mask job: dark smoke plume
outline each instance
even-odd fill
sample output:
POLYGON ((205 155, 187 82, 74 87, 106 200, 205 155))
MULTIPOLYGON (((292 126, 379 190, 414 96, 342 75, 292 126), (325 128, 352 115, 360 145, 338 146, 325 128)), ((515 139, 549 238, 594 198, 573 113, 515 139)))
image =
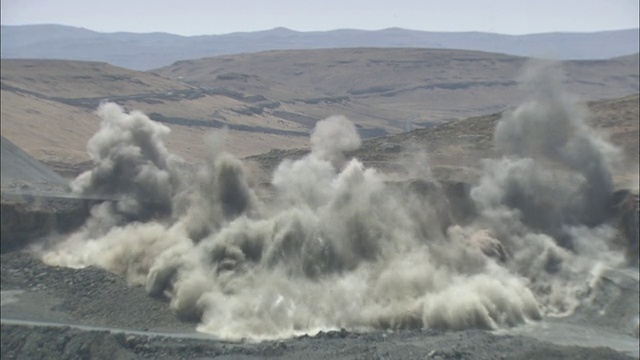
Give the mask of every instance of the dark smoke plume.
POLYGON ((561 201, 546 201, 538 199, 537 203, 527 202, 521 198, 526 195, 512 193, 507 195, 515 206, 526 212, 533 218, 535 213, 542 214, 542 210, 552 208, 546 213, 550 219, 555 218, 561 224, 569 222, 595 226, 606 220, 610 200, 613 190, 612 170, 621 157, 620 151, 607 141, 603 135, 598 133, 587 125, 588 114, 585 109, 575 103, 562 90, 560 86, 562 75, 559 68, 551 63, 539 63, 527 72, 525 79, 530 99, 514 111, 506 114, 497 126, 494 137, 497 148, 509 155, 540 160, 548 159, 574 172, 564 176, 532 164, 537 174, 528 174, 529 184, 523 184, 523 189, 539 194, 542 186, 550 191, 547 195, 550 200, 561 196, 561 201), (552 182, 557 182, 557 187, 547 186, 552 182), (571 188, 576 188, 575 192, 571 193, 571 188))
POLYGON ((98 108, 98 114, 102 119, 99 131, 88 141, 87 150, 94 164, 94 168, 82 174, 71 183, 72 191, 82 195, 94 195, 110 197, 118 197, 117 212, 126 215, 128 219, 148 219, 155 215, 167 215, 171 213, 172 196, 176 193, 180 181, 177 168, 181 162, 179 158, 170 154, 162 141, 170 132, 169 128, 159 123, 150 121, 145 115, 137 111, 127 114, 116 104, 107 103, 98 108))

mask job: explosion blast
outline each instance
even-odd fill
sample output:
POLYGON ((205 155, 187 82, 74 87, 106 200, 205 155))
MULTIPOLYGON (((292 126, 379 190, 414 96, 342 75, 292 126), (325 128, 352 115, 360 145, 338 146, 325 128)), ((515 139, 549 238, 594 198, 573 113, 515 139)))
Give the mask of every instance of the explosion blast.
POLYGON ((617 231, 606 222, 612 187, 612 171, 619 151, 585 123, 586 112, 559 90, 553 67, 544 67, 530 77, 531 98, 513 111, 505 113, 495 129, 495 143, 505 157, 484 160, 482 176, 469 193, 476 210, 472 220, 456 225, 449 213, 450 202, 434 179, 414 179, 412 187, 405 181, 394 181, 344 154, 362 144, 353 124, 343 117, 334 117, 318 122, 311 136, 312 153, 298 160, 284 160, 272 175, 273 194, 262 198, 250 187, 242 162, 212 145, 198 174, 188 174, 181 159, 169 153, 163 142, 170 130, 136 111, 128 114, 115 104, 104 104, 98 110, 102 126, 87 145, 95 166, 71 183, 75 193, 118 197, 122 200, 93 207, 90 219, 79 231, 41 252, 47 264, 75 267, 94 265, 125 276, 131 284, 143 284, 152 296, 166 297, 179 317, 199 322, 198 330, 228 339, 267 339, 341 328, 360 330, 382 328, 497 329, 549 317, 569 314, 588 296, 589 284, 602 266, 617 266, 623 262, 623 255, 611 247, 617 231))

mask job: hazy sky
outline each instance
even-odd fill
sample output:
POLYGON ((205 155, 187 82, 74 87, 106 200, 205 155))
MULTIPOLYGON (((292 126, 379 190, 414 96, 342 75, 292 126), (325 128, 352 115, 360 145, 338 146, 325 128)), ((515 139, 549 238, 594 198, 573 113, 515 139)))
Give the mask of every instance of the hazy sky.
POLYGON ((637 0, 394 0, 172 0, 1 0, 1 21, 3 25, 34 24, 64 24, 105 32, 127 31, 132 32, 166 32, 184 35, 218 34, 242 31, 264 30, 282 26, 300 31, 343 29, 381 29, 390 27, 434 31, 482 31, 509 34, 519 34, 561 31, 581 32, 635 28, 639 26, 638 14, 639 8, 637 0))

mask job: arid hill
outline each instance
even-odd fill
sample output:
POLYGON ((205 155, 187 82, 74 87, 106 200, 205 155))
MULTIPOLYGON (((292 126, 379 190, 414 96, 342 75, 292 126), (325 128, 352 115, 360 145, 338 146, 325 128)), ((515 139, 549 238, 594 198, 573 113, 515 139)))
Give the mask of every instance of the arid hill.
POLYGON ((281 357, 292 358, 523 358, 611 359, 637 358, 638 270, 638 102, 636 58, 563 64, 569 70, 565 83, 585 106, 582 110, 558 90, 554 69, 539 74, 537 90, 525 96, 499 69, 480 71, 481 66, 503 67, 502 62, 459 53, 453 59, 470 58, 454 65, 442 57, 444 74, 439 86, 410 78, 433 68, 405 69, 403 63, 387 62, 361 82, 374 92, 338 88, 363 75, 361 65, 340 73, 340 79, 317 79, 327 87, 316 89, 286 78, 251 77, 225 72, 218 80, 227 86, 209 86, 115 68, 106 64, 28 61, 2 62, 3 174, 66 183, 17 148, 22 147, 66 176, 75 176, 89 160, 82 149, 98 126, 97 105, 111 100, 130 110, 138 108, 173 130, 167 140, 169 149, 199 166, 211 144, 203 136, 218 128, 217 143, 244 159, 243 164, 225 154, 210 153, 200 176, 190 177, 190 167, 175 163, 158 139, 166 129, 139 116, 132 118, 112 103, 100 111, 105 125, 92 145, 96 160, 95 170, 73 183, 76 196, 27 196, 23 191, 2 194, 2 358, 118 357, 123 358, 281 357), (317 119, 345 112, 358 126, 338 117, 321 122, 312 137, 314 156, 282 166, 270 182, 269 173, 285 158, 297 158, 308 152, 308 136, 317 119), (445 101, 451 96, 503 105, 495 111, 445 101), (424 99, 441 91, 441 118, 430 114, 424 99), (476 183, 482 158, 501 156, 500 150, 514 159, 488 163, 482 181, 476 183), (365 168, 357 161, 341 164, 342 151, 383 172, 365 168), (622 156, 595 132, 602 132, 625 151, 622 156), (449 121, 447 117, 462 107, 461 120, 449 121), (537 100, 515 110, 511 107, 528 99, 537 100))
MULTIPOLYGON (((363 161, 366 165, 393 172, 405 173, 419 161, 428 161, 438 179, 450 181, 469 181, 476 176, 482 159, 500 156, 499 152, 494 149, 493 139, 494 129, 503 113, 495 114, 473 117, 429 128, 419 129, 404 133, 371 139, 364 141, 361 148, 349 154, 363 161)), ((617 170, 616 179, 620 187, 637 188, 639 140, 640 95, 636 94, 616 99, 586 102, 589 113, 588 121, 590 125, 602 133, 623 150, 622 166, 617 170)), ((249 157, 248 160, 255 162, 263 169, 262 173, 269 174, 284 158, 299 158, 309 151, 300 149, 285 151, 273 151, 269 153, 249 157)))
POLYGON ((167 141, 171 149, 188 160, 195 162, 202 158, 205 135, 212 130, 226 128, 225 145, 229 150, 241 156, 261 153, 276 148, 302 147, 306 144, 307 131, 275 117, 262 116, 245 109, 255 103, 255 99, 238 92, 231 91, 219 93, 206 92, 191 86, 148 73, 128 70, 101 63, 48 60, 3 60, 1 89, 2 111, 2 134, 30 154, 68 175, 78 171, 77 165, 87 161, 86 143, 99 127, 99 117, 93 113, 103 101, 117 102, 129 110, 141 110, 151 117, 168 125, 173 130, 167 141))
MULTIPOLYGON (((318 118, 326 117, 328 112, 342 113, 362 125, 368 124, 392 133, 404 130, 407 119, 417 126, 497 112, 520 101, 522 96, 518 84, 531 63, 530 59, 500 54, 457 50, 415 49, 370 49, 303 50, 277 51, 216 57, 196 60, 182 61, 154 71, 162 76, 202 88, 222 89, 226 88, 263 96, 270 100, 281 102, 302 115, 318 118)), ((638 55, 607 60, 595 61, 568 61, 561 64, 566 75, 564 82, 566 89, 583 101, 614 98, 638 92, 638 55)))
MULTIPOLYGON (((2 135, 33 156, 67 176, 78 173, 89 160, 85 150, 86 142, 99 127, 99 119, 93 111, 104 101, 117 102, 128 110, 139 110, 173 129, 167 140, 169 149, 195 164, 203 159, 206 134, 226 129, 218 141, 229 151, 241 157, 266 153, 273 149, 307 148, 309 134, 317 121, 336 114, 345 115, 355 123, 364 139, 405 132, 411 129, 428 128, 455 120, 499 112, 520 102, 524 98, 518 82, 530 62, 527 58, 471 51, 414 49, 337 49, 333 50, 277 51, 184 61, 151 73, 128 70, 102 63, 52 60, 3 60, 1 64, 2 135)), ((608 60, 563 62, 566 88, 581 101, 613 98, 638 93, 638 55, 608 60)), ((618 137, 631 136, 622 130, 618 137)))

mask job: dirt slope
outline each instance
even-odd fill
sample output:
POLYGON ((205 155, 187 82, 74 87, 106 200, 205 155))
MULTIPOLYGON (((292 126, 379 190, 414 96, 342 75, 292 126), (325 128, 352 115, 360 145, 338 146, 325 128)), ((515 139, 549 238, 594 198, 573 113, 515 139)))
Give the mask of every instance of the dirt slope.
POLYGON ((1 177, 3 185, 18 181, 22 181, 38 183, 49 183, 61 185, 66 185, 66 180, 42 163, 38 161, 19 148, 3 136, 1 139, 1 177))
POLYGON ((110 65, 106 63, 58 60, 10 60, 2 59, 2 82, 3 88, 15 88, 27 92, 55 98, 88 98, 131 95, 145 93, 160 93, 175 90, 189 89, 187 85, 174 82, 149 73, 130 70, 110 65))
MULTIPOLYGON (((501 112, 452 122, 429 128, 419 129, 408 132, 364 141, 360 149, 350 154, 362 160, 369 166, 373 166, 384 170, 403 173, 410 169, 420 157, 415 155, 422 153, 429 162, 437 178, 452 181, 468 181, 476 177, 481 159, 499 156, 493 145, 493 133, 497 122, 501 116, 501 112)), ((616 99, 588 102, 589 116, 588 120, 596 129, 611 138, 612 142, 623 150, 622 166, 617 169, 616 180, 621 188, 638 189, 638 153, 640 94, 636 94, 616 99)), ((249 157, 249 161, 257 163, 263 174, 270 174, 277 165, 285 158, 297 158, 305 154, 306 150, 277 151, 249 157)), ((264 176, 263 181, 269 180, 264 176)))
MULTIPOLYGON (((69 178, 87 166, 86 143, 99 126, 99 118, 93 113, 102 101, 115 101, 129 110, 139 109, 172 129, 166 143, 172 151, 194 164, 203 160, 206 137, 227 128, 220 141, 227 150, 241 157, 266 153, 273 149, 303 148, 308 146, 308 136, 317 121, 336 114, 345 115, 356 123, 363 138, 402 133, 411 128, 427 128, 447 121, 498 112, 523 100, 518 85, 519 75, 528 59, 505 55, 468 51, 411 49, 341 49, 337 50, 280 51, 185 61, 156 71, 163 76, 123 69, 102 63, 49 60, 2 60, 2 135, 69 178)), ((610 60, 565 62, 566 86, 581 99, 613 98, 638 91, 638 56, 634 55, 610 60)), ((622 142, 632 143, 633 133, 621 128, 613 135, 622 142)))
POLYGON ((206 93, 185 84, 165 79, 153 74, 128 70, 101 63, 48 60, 2 60, 2 134, 36 158, 55 167, 58 171, 70 176, 78 173, 89 159, 85 149, 87 142, 99 127, 100 120, 94 112, 102 101, 115 101, 129 110, 137 109, 164 123, 173 130, 167 142, 172 151, 192 162, 198 162, 203 156, 205 139, 209 133, 227 128, 225 146, 231 151, 241 156, 261 153, 276 147, 284 148, 306 146, 306 131, 294 122, 285 123, 282 119, 259 114, 253 104, 255 100, 236 92, 218 94, 206 93))
MULTIPOLYGON (((232 55, 184 61, 153 71, 165 77, 182 81, 198 87, 224 87, 264 96, 269 99, 300 105, 309 100, 332 99, 337 103, 343 102, 363 104, 375 110, 370 113, 361 113, 354 120, 376 116, 390 122, 396 131, 404 129, 405 120, 410 118, 415 125, 441 120, 465 118, 499 111, 519 100, 518 80, 530 59, 500 54, 472 51, 432 49, 389 49, 361 48, 352 49, 271 51, 253 54, 232 55)), ((638 92, 638 55, 607 60, 595 61, 566 61, 561 64, 567 74, 565 81, 568 91, 584 100, 614 98, 638 92)), ((321 109, 307 103, 303 113, 317 117, 321 109)), ((385 125, 378 120, 381 127, 385 125)))

